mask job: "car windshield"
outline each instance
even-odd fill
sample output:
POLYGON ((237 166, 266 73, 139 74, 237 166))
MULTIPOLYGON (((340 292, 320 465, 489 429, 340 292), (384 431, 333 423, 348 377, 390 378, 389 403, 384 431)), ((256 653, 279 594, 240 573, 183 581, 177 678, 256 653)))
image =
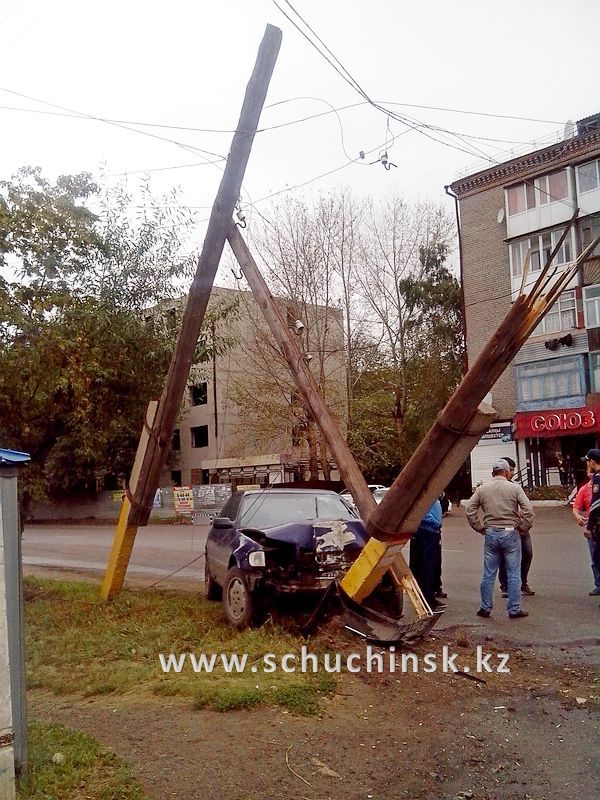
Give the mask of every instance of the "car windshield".
POLYGON ((373 492, 373 496, 376 501, 380 502, 389 490, 386 488, 384 489, 378 489, 373 492))
POLYGON ((350 520, 356 518, 350 509, 338 496, 306 493, 270 493, 266 492, 261 494, 246 494, 243 499, 239 526, 244 527, 250 527, 264 529, 289 523, 300 522, 317 518, 350 520))

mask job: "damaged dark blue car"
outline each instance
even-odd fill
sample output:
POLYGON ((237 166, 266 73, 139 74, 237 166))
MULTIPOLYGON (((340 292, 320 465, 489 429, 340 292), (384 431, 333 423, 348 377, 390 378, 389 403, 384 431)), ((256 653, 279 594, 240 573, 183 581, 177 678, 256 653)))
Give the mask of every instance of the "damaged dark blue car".
MULTIPOLYGON (((207 598, 214 600, 223 599, 225 613, 230 623, 240 629, 257 622, 265 609, 283 595, 301 597, 307 602, 300 605, 307 608, 321 597, 336 592, 339 582, 369 539, 364 525, 350 506, 335 492, 323 490, 270 488, 263 490, 248 490, 234 493, 214 522, 207 538, 205 568, 207 598)), ((384 583, 379 593, 390 613, 397 617, 401 614, 401 595, 384 583)))

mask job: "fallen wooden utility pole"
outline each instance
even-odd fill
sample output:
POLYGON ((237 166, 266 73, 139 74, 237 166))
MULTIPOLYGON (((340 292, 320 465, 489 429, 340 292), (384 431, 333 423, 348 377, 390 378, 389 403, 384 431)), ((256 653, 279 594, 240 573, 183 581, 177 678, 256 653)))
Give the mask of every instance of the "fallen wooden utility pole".
POLYGON ((235 224, 232 224, 228 234, 228 241, 254 296, 257 303, 288 365, 297 386, 303 396, 320 428, 328 447, 333 455, 344 480, 363 519, 367 519, 372 513, 376 506, 373 496, 359 467, 342 435, 338 424, 326 403, 307 363, 305 354, 301 353, 294 337, 278 308, 258 267, 244 239, 235 224))
POLYGON ((224 172, 213 206, 204 243, 183 316, 181 329, 154 420, 142 455, 139 476, 134 491, 129 486, 127 496, 131 506, 127 511, 127 519, 120 522, 122 535, 116 535, 100 596, 106 600, 119 592, 123 583, 129 557, 138 527, 147 524, 163 466, 169 450, 176 420, 180 410, 184 392, 215 276, 229 230, 235 206, 239 198, 242 182, 267 91, 280 48, 282 34, 280 29, 268 24, 258 52, 253 72, 248 84, 239 119, 224 172))
MULTIPOLYGON (((327 405, 306 361, 305 354, 301 353, 287 323, 284 319, 244 239, 236 225, 232 223, 228 236, 230 246, 250 287, 254 297, 289 367, 298 388, 311 411, 336 462, 341 475, 357 506, 363 520, 368 520, 377 507, 376 503, 363 475, 342 434, 338 424, 327 405)), ((398 551, 390 567, 392 577, 408 594, 419 618, 431 616, 431 611, 416 580, 402 554, 398 551)), ((489 427, 489 419, 476 437, 489 427)))
MULTIPOLYGON (((359 602, 371 593, 393 560, 398 549, 412 536, 424 514, 476 442, 475 433, 487 411, 482 401, 532 332, 556 301, 563 290, 575 276, 580 266, 600 241, 598 236, 564 272, 558 275, 550 270, 559 245, 551 253, 541 274, 528 295, 521 294, 515 301, 499 328, 466 375, 424 439, 367 522, 367 527, 372 537, 341 582, 341 587, 354 601, 359 602)), ((567 228, 573 225, 575 216, 567 228)))

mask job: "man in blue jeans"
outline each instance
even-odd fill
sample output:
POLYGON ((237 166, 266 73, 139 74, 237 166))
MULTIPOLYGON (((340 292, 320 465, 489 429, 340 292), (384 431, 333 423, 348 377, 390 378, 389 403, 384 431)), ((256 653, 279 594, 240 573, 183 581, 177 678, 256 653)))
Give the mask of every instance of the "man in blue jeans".
POLYGON ((469 523, 473 529, 485 536, 483 577, 481 584, 481 606, 477 614, 481 617, 489 617, 493 606, 493 587, 501 560, 504 559, 507 575, 508 601, 507 606, 510 619, 526 617, 528 613, 520 609, 521 591, 521 546, 520 537, 532 527, 534 515, 533 509, 521 486, 510 481, 510 465, 502 458, 492 467, 492 480, 478 487, 466 506, 466 513, 469 523))

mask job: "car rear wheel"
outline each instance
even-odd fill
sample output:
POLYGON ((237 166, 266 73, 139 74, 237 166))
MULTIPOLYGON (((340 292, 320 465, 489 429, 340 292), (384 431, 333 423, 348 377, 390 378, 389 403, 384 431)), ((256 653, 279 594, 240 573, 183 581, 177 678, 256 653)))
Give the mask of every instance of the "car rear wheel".
POLYGON ((220 601, 222 598, 222 589, 216 581, 211 577, 206 557, 205 555, 205 588, 206 598, 210 601, 220 601))
POLYGON ((256 612, 256 600, 248 585, 244 573, 238 567, 232 567, 227 573, 223 588, 223 600, 225 613, 229 622, 238 629, 242 629, 251 625, 255 618, 256 612))

